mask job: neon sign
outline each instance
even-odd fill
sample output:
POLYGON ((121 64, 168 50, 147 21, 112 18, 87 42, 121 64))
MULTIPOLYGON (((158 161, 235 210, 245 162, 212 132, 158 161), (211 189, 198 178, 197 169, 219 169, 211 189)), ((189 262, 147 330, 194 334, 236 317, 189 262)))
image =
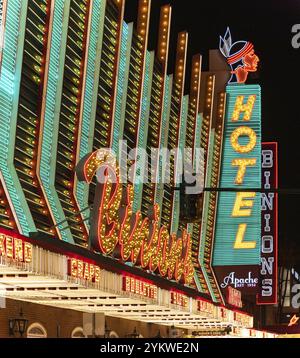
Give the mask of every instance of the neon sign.
MULTIPOLYGON (((269 192, 262 194, 262 203, 261 207, 262 223, 261 258, 260 281, 260 287, 257 298, 257 304, 277 304, 277 282, 278 250, 277 215, 278 199, 277 194, 269 192)), ((277 188, 277 160, 277 143, 263 143, 262 150, 262 188, 268 190, 272 188, 277 188)))
POLYGON ((188 284, 192 282, 194 271, 191 254, 191 239, 185 230, 180 237, 169 233, 165 227, 159 225, 159 206, 155 205, 151 216, 143 218, 141 212, 134 213, 132 208, 133 198, 133 186, 129 185, 125 189, 120 182, 119 169, 113 156, 108 150, 101 149, 82 158, 77 167, 76 171, 79 180, 90 183, 96 173, 98 178, 90 223, 90 233, 91 245, 93 249, 104 254, 113 256, 122 260, 159 274, 164 277, 188 284))
POLYGON ((227 321, 229 317, 229 313, 230 311, 224 307, 219 307, 221 306, 217 307, 217 313, 218 319, 221 319, 223 321, 227 321))
POLYGON ((187 306, 188 308, 189 298, 185 295, 184 294, 177 292, 173 291, 169 294, 171 294, 171 304, 172 304, 186 308, 187 306))
POLYGON ((288 326, 289 327, 290 327, 297 324, 299 320, 299 316, 298 318, 296 315, 292 315, 294 316, 290 319, 288 326))
POLYGON ((152 299, 157 299, 158 295, 157 293, 159 288, 155 285, 135 278, 127 276, 123 276, 123 291, 136 294, 145 297, 152 299))
POLYGON ((247 79, 249 72, 256 72, 259 60, 258 56, 255 54, 254 47, 252 43, 247 41, 239 41, 232 43, 232 39, 230 30, 228 27, 225 34, 223 38, 220 35, 219 47, 220 51, 227 61, 231 69, 231 77, 228 83, 245 83, 247 79))
POLYGON ((19 262, 30 263, 32 262, 32 257, 33 247, 30 243, 26 242, 25 243, 22 239, 3 234, 0 234, 0 256, 19 262))
POLYGON ((235 289, 236 288, 242 288, 246 286, 247 284, 247 287, 256 287, 258 284, 258 278, 254 277, 252 277, 252 273, 251 271, 247 273, 247 276, 243 277, 236 277, 235 272, 231 272, 228 276, 225 277, 220 285, 221 288, 227 288, 232 287, 228 285, 233 285, 235 289))
POLYGON ((83 261, 84 260, 75 259, 73 258, 68 260, 68 275, 74 278, 84 279, 91 282, 96 282, 97 284, 100 280, 100 267, 97 266, 83 261))
POLYGON ((212 303, 202 300, 197 300, 197 309, 199 312, 208 314, 209 316, 213 316, 215 307, 212 303))
MULTIPOLYGON (((227 109, 224 135, 221 172, 219 187, 229 189, 233 188, 239 190, 235 191, 221 192, 218 196, 218 204, 214 247, 213 262, 219 283, 223 282, 224 277, 230 277, 234 271, 236 277, 243 277, 250 272, 253 280, 258 281, 256 277, 260 262, 261 220, 261 194, 250 189, 261 187, 261 94, 259 85, 229 85, 226 90, 227 96, 227 109)), ((250 287, 254 293, 257 284, 250 287)))
POLYGON ((242 298, 241 291, 235 289, 230 286, 229 285, 227 289, 228 291, 227 300, 228 304, 229 304, 236 307, 242 308, 243 304, 242 303, 242 298))
POLYGON ((253 317, 244 313, 238 312, 234 312, 234 320, 235 324, 240 325, 243 327, 252 327, 253 325, 253 317))

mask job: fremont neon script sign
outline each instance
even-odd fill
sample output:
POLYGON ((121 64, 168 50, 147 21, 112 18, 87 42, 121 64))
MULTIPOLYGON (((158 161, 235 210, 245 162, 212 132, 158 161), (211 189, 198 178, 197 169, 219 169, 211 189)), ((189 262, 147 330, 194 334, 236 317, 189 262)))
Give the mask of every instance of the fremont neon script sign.
POLYGON ((119 169, 114 158, 108 150, 101 149, 84 157, 78 164, 76 171, 79 180, 91 183, 95 174, 102 180, 97 181, 93 208, 91 213, 90 230, 91 245, 94 250, 107 255, 111 255, 122 260, 159 274, 163 277, 187 284, 192 283, 194 271, 192 261, 190 235, 183 231, 182 236, 177 238, 175 234, 170 234, 165 226, 160 226, 159 205, 154 205, 152 216, 144 218, 140 211, 133 213, 133 186, 129 185, 125 188, 120 182, 119 169))

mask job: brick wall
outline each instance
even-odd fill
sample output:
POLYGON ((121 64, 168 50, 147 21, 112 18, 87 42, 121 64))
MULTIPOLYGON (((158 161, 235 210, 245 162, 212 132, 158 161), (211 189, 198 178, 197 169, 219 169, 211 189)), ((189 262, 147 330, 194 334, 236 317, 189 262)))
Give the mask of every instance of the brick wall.
POLYGON ((46 329, 48 338, 70 338, 74 328, 78 327, 82 327, 82 313, 77 311, 52 307, 20 301, 6 299, 6 308, 0 309, 0 338, 9 338, 9 329, 8 322, 10 318, 18 318, 20 310, 22 307, 24 319, 25 318, 29 320, 29 326, 33 323, 39 323, 46 329))
MULTIPOLYGON (((71 338, 72 331, 77 327, 83 327, 83 313, 72 310, 52 307, 32 303, 6 299, 6 308, 0 308, 0 338, 9 338, 9 325, 8 323, 10 318, 18 318, 20 310, 22 307, 24 319, 25 318, 29 320, 28 326, 34 323, 39 323, 46 329, 48 338, 71 338)), ((120 338, 124 338, 133 332, 134 328, 145 338, 155 337, 159 332, 162 337, 169 337, 169 327, 161 326, 155 324, 135 321, 112 317, 105 317, 107 329, 115 332, 120 338)))

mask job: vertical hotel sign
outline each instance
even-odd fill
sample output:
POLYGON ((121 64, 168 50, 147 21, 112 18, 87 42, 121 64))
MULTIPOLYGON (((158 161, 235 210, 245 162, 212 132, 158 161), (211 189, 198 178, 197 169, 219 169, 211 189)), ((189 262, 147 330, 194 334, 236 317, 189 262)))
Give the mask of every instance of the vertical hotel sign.
MULTIPOLYGON (((268 304, 272 305, 277 303, 277 262, 278 244, 277 221, 278 200, 277 193, 267 192, 262 194, 261 208, 262 224, 261 258, 259 289, 257 297, 257 304, 268 304)), ((262 188, 268 190, 278 188, 278 175, 277 171, 278 164, 277 143, 262 143, 262 188)))
POLYGON ((219 192, 213 260, 213 266, 221 288, 225 290, 230 286, 248 293, 256 292, 258 284, 258 273, 260 261, 261 215, 261 196, 260 192, 251 191, 251 188, 261 188, 261 90, 259 85, 232 84, 227 86, 226 90, 227 96, 227 109, 224 136, 224 144, 222 156, 222 163, 219 187, 228 190, 219 192))

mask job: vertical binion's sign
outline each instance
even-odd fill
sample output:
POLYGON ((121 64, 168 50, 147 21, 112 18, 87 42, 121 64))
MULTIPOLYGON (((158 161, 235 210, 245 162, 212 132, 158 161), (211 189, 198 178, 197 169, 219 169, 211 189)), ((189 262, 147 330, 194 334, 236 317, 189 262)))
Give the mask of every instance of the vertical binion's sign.
POLYGON ((261 232, 261 193, 254 190, 261 187, 261 90, 259 85, 250 85, 236 84, 227 86, 226 90, 227 96, 227 109, 224 136, 224 144, 222 156, 222 163, 219 187, 229 191, 219 192, 213 260, 213 264, 220 286, 225 288, 229 285, 242 291, 247 289, 254 293, 258 287, 258 270, 260 262, 261 232), (235 287, 236 281, 240 284, 235 287), (235 279, 230 281, 230 277, 235 279))
MULTIPOLYGON (((257 298, 257 304, 268 304, 272 305, 277 303, 277 277, 278 255, 278 229, 277 231, 278 219, 277 213, 278 207, 278 198, 276 193, 267 192, 262 194, 261 203, 262 229, 261 254, 261 264, 260 271, 259 288, 257 298)), ((262 188, 266 190, 274 189, 278 189, 278 160, 277 143, 273 142, 274 143, 262 143, 262 188)))

